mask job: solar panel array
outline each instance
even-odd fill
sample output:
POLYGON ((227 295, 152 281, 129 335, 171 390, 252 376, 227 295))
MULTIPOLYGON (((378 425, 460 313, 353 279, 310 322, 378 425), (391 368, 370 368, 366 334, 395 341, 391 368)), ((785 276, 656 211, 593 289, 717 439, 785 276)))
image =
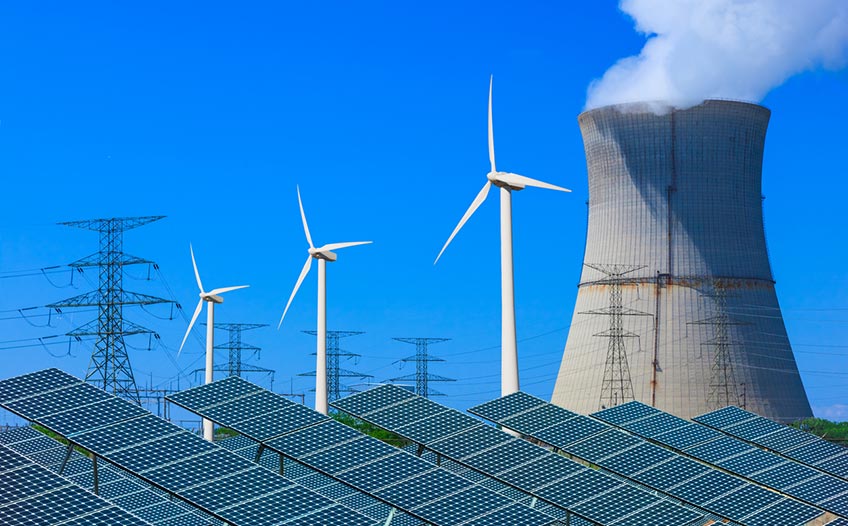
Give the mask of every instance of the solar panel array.
MULTIPOLYGON (((218 525, 222 523, 180 501, 172 501, 166 494, 151 487, 117 468, 107 465, 101 465, 98 469, 98 495, 156 526, 197 526, 218 525)), ((63 465, 67 448, 66 446, 31 427, 19 427, 0 433, 0 444, 22 455, 55 473, 59 472, 63 465)), ((93 460, 74 450, 61 473, 68 480, 88 491, 94 491, 93 468, 93 460)))
POLYGON ((5 446, 0 445, 0 517, 4 526, 17 526, 47 524, 54 526, 103 526, 119 524, 123 526, 146 526, 151 524, 87 491, 5 446))
POLYGON ((181 428, 157 418, 138 406, 109 394, 57 369, 49 369, 0 381, 0 405, 26 419, 39 424, 152 485, 189 502, 216 517, 234 525, 256 526, 287 525, 357 526, 374 525, 375 521, 252 463, 181 428))
POLYGON ((333 406, 358 418, 393 432, 445 457, 597 524, 659 525, 692 524, 700 520, 702 515, 622 481, 550 452, 485 424, 474 418, 392 385, 384 385, 334 402, 333 406))
POLYGON ((346 484, 424 521, 437 525, 489 525, 520 524, 528 526, 556 524, 556 518, 534 510, 502 495, 369 436, 364 435, 336 421, 237 377, 230 378, 171 395, 169 400, 202 416, 232 429, 249 438, 262 442, 263 446, 346 484))
POLYGON ((848 482, 839 478, 758 448, 701 424, 687 421, 638 402, 629 403, 601 411, 592 415, 597 418, 740 476, 845 518, 848 518, 848 482))
POLYGON ((597 420, 571 412, 525 393, 517 393, 469 409, 472 413, 555 447, 569 454, 644 485, 693 504, 720 517, 751 526, 801 525, 823 514, 821 510, 792 500, 723 472, 719 471, 623 432, 597 420))
POLYGON ((769 450, 796 461, 814 467, 819 470, 848 480, 848 448, 827 441, 819 437, 788 426, 782 425, 755 414, 734 406, 730 406, 693 418, 693 420, 735 437, 769 450))
MULTIPOLYGON (((392 507, 363 492, 354 489, 332 478, 290 459, 284 459, 284 472, 286 477, 319 493, 363 514, 378 520, 383 524, 392 512, 392 507)), ((257 442, 242 435, 238 435, 217 442, 217 444, 254 462, 260 446, 257 442)), ((260 457, 259 465, 276 472, 280 470, 280 455, 266 448, 260 457)), ((392 517, 391 526, 421 526, 425 523, 404 512, 396 510, 392 517)))

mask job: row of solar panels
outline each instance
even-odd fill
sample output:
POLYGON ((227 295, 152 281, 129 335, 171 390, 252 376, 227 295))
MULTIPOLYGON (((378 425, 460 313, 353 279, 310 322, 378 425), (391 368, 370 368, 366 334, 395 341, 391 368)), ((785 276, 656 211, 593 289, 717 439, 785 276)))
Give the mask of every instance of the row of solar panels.
MULTIPOLYGON (((359 433, 313 411, 235 377, 171 396, 172 401, 243 435, 215 446, 59 371, 49 370, 0 382, 0 405, 59 433, 166 492, 232 524, 374 524, 446 524, 592 524, 627 525, 704 524, 715 519, 753 525, 802 525, 839 505, 832 486, 818 495, 819 507, 804 504, 634 437, 594 419, 580 416, 521 393, 473 409, 477 414, 605 468, 599 472, 505 433, 457 411, 439 405, 394 386, 384 386, 336 402, 337 408, 388 429, 439 454, 433 460, 451 459, 440 467, 359 433), (652 483, 645 474, 679 465, 690 461, 689 472, 660 473, 652 483), (282 488, 266 481, 263 491, 241 489, 261 480, 285 481, 282 488), (578 430, 567 444, 561 428, 566 424, 578 430), (662 476, 675 483, 662 490, 662 476), (329 503, 307 487, 333 499, 329 503), (197 461, 198 472, 188 472, 197 461)), ((630 423, 657 416, 639 414, 624 423, 630 423)), ((146 501, 138 500, 136 509, 147 509, 146 501)))
POLYGON ((376 521, 248 460, 154 416, 133 404, 109 394, 56 369, 50 369, 0 381, 0 406, 59 435, 90 452, 98 458, 122 469, 175 498, 189 503, 217 519, 232 525, 260 526, 284 524, 290 526, 345 526, 376 525, 376 521))
MULTIPOLYGON (((595 419, 578 415, 521 392, 469 410, 478 415, 566 452, 570 455, 656 491, 696 506, 700 510, 722 519, 750 525, 801 525, 824 515, 823 509, 807 505, 744 480, 639 439, 595 419)), ((552 470, 546 462, 522 461, 517 449, 509 444, 508 435, 469 422, 466 428, 455 431, 444 440, 419 431, 427 427, 443 428, 445 422, 465 416, 394 386, 382 386, 335 402, 336 407, 359 418, 399 434, 451 459, 492 472, 495 476, 508 479, 526 491, 548 499, 561 498, 562 492, 554 491, 560 487, 585 487, 596 502, 621 500, 621 496, 608 484, 594 485, 578 475, 571 475, 568 471, 552 470), (515 463, 502 462, 493 466, 478 462, 494 456, 519 460, 515 463), (490 443, 481 457, 470 453, 468 447, 481 443, 490 443)))

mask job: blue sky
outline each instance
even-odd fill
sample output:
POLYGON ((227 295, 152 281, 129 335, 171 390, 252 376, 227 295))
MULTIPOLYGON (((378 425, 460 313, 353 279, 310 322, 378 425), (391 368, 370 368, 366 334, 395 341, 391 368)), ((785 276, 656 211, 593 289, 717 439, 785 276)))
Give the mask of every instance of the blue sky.
MULTIPOLYGON (((489 74, 495 77, 495 130, 499 167, 574 189, 572 195, 529 189, 513 199, 518 333, 523 390, 549 397, 571 321, 585 238, 587 186, 585 161, 576 116, 582 111, 588 85, 620 58, 638 53, 645 40, 611 0, 591 2, 507 2, 348 3, 143 3, 19 3, 0 6, 0 163, 4 198, 0 213, 0 378, 53 365, 83 376, 90 351, 90 342, 41 346, 33 338, 60 335, 96 316, 92 311, 48 317, 21 318, 16 309, 41 306, 90 290, 97 279, 93 271, 69 281, 70 272, 13 278, 30 270, 66 264, 96 251, 97 234, 54 225, 60 221, 113 216, 166 215, 168 219, 125 234, 125 251, 158 261, 160 272, 147 282, 147 268, 129 268, 126 289, 177 298, 189 317, 197 299, 188 248, 191 241, 207 288, 248 283, 252 288, 231 293, 216 313, 218 322, 253 322, 273 325, 245 335, 245 340, 264 348, 257 365, 277 370, 276 390, 308 391, 311 379, 294 376, 314 369, 314 338, 299 331, 315 328, 315 274, 307 278, 280 332, 274 329, 307 253, 294 188, 299 183, 315 243, 372 239, 373 245, 348 249, 328 269, 329 329, 366 331, 344 346, 363 358, 342 365, 384 379, 413 372, 394 363, 415 350, 390 338, 423 336, 453 338, 431 350, 449 360, 431 370, 459 381, 436 387, 451 396, 441 400, 461 409, 498 396, 500 321, 497 205, 493 195, 469 222, 435 268, 432 260, 483 182, 488 167, 485 111, 489 74)), ((764 185, 767 238, 779 297, 804 381, 817 415, 848 420, 848 275, 845 271, 845 133, 847 76, 844 71, 801 73, 775 89, 761 102, 773 111, 766 147, 764 185)), ((130 339, 132 364, 140 384, 186 385, 202 362, 203 338, 200 329, 177 360, 175 353, 188 321, 163 306, 125 310, 126 318, 154 329, 162 336, 150 352, 145 337, 130 339)))

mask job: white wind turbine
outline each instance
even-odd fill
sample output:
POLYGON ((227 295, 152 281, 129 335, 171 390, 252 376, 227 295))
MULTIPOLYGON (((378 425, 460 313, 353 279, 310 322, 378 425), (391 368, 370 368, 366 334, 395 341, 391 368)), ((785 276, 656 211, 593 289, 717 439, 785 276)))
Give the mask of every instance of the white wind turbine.
POLYGON ((492 185, 499 187, 500 191, 501 266, 502 306, 502 352, 501 395, 505 396, 519 390, 519 384, 514 297, 513 257, 512 244, 512 218, 511 195, 513 191, 518 191, 530 186, 566 192, 571 190, 520 175, 496 170, 492 118, 492 78, 490 78, 488 109, 488 144, 491 169, 487 176, 487 181, 459 222, 435 260, 435 264, 461 228, 486 198, 492 185))
POLYGON ((308 227, 298 185, 297 193, 301 217, 306 239, 309 245, 307 260, 299 276, 279 322, 278 330, 298 290, 311 267, 313 258, 318 260, 317 342, 315 401, 315 410, 326 415, 328 411, 327 386, 326 351, 326 263, 335 261, 338 257, 332 250, 373 243, 369 241, 333 243, 315 248, 308 227))
MULTIPOLYGON (((227 292, 248 287, 249 285, 218 288, 205 293, 199 274, 191 244, 190 249, 194 272, 199 290, 199 300, 178 352, 179 355, 203 307, 203 302, 207 303, 206 351, 205 372, 205 384, 213 383, 214 333, 214 306, 223 302, 223 298, 219 295, 227 292)), ((203 418, 203 437, 210 442, 213 438, 213 426, 211 421, 203 418)))

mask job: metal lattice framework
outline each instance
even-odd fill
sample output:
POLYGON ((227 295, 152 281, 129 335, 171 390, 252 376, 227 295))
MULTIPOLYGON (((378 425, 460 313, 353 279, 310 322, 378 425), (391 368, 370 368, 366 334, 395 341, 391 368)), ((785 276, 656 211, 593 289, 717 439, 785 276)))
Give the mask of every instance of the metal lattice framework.
POLYGON ((420 396, 427 398, 431 396, 442 396, 443 394, 431 389, 428 384, 431 382, 452 382, 456 380, 442 376, 428 373, 429 362, 444 362, 445 360, 441 358, 428 354, 428 345, 449 341, 449 338, 403 338, 397 337, 393 340, 414 345, 416 348, 416 355, 401 359, 400 362, 414 362, 416 369, 414 374, 389 379, 390 382, 404 382, 415 381, 415 393, 420 396))
MULTIPOLYGON (((341 378, 355 378, 363 380, 374 376, 340 368, 340 358, 352 359, 361 356, 358 354, 342 350, 340 346, 340 339, 365 333, 360 331, 327 331, 326 340, 327 380, 327 399, 331 402, 341 398, 342 394, 355 392, 351 387, 341 384, 341 378)), ((297 376, 315 376, 315 371, 304 373, 297 376)), ((303 332, 317 337, 317 331, 309 330, 303 332)))
MULTIPOLYGON (((217 365, 212 368, 214 372, 224 372, 229 376, 235 376, 242 377, 243 373, 264 373, 269 375, 272 390, 276 370, 260 367, 243 361, 243 352, 248 352, 258 358, 260 347, 242 342, 242 334, 245 331, 266 327, 268 324, 235 323, 227 323, 221 324, 215 323, 215 329, 226 330, 228 334, 228 342, 221 344, 215 345, 214 350, 228 350, 228 360, 226 366, 217 365)), ((198 368, 195 373, 206 370, 198 368)))
POLYGON ((712 291, 703 297, 713 299, 715 315, 707 318, 690 323, 694 325, 705 325, 713 327, 713 337, 701 344, 713 348, 713 361, 710 372, 709 391, 707 402, 712 409, 717 409, 731 405, 740 406, 740 400, 737 382, 733 367, 732 348, 736 344, 730 336, 729 326, 745 324, 729 317, 727 306, 727 285, 720 280, 713 280, 712 285, 712 291))
POLYGON ((129 265, 154 263, 150 260, 126 254, 122 251, 124 232, 164 218, 165 216, 132 217, 84 220, 58 223, 62 225, 99 232, 100 240, 99 251, 70 264, 72 268, 98 267, 98 290, 90 292, 47 305, 48 308, 58 309, 81 307, 98 307, 98 318, 68 333, 70 337, 97 336, 87 371, 85 380, 126 399, 140 403, 139 395, 124 340, 125 336, 140 334, 156 334, 152 330, 123 319, 123 307, 127 305, 148 305, 172 302, 162 298, 123 290, 123 267, 129 265))
POLYGON ((602 383, 599 406, 602 409, 615 406, 635 399, 627 357, 625 338, 638 337, 635 333, 623 329, 623 316, 652 316, 652 314, 624 307, 622 300, 622 287, 625 275, 645 267, 643 266, 612 264, 584 264, 588 267, 605 274, 607 278, 596 283, 608 285, 610 307, 582 312, 580 314, 601 315, 609 316, 610 321, 608 330, 593 335, 597 337, 604 337, 609 339, 602 383))

